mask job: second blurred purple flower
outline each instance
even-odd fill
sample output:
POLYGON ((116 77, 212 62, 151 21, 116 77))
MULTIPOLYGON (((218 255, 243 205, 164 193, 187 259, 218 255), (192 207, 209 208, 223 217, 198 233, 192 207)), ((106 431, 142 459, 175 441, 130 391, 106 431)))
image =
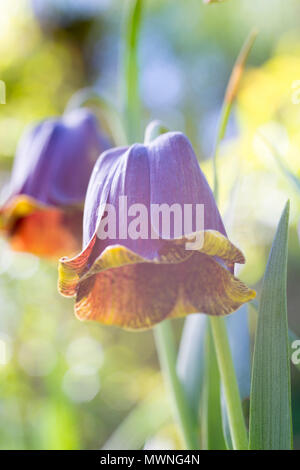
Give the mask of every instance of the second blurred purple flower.
POLYGON ((14 249, 33 253, 37 255, 56 258, 66 252, 72 254, 78 249, 81 243, 81 235, 83 208, 83 204, 90 176, 98 156, 110 146, 110 142, 99 129, 97 119, 89 110, 83 108, 72 111, 59 119, 54 118, 46 120, 25 132, 18 147, 10 182, 5 189, 4 202, 0 210, 0 229, 5 233, 14 249))

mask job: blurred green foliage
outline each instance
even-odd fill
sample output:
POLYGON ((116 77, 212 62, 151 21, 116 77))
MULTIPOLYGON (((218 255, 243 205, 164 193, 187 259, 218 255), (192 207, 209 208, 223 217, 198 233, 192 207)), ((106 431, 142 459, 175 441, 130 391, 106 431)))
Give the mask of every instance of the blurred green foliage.
MULTIPOLYGON (((144 124, 151 118, 163 119, 169 128, 184 131, 192 141, 208 179, 212 178, 211 156, 219 111, 227 81, 237 53, 248 32, 255 26, 260 31, 220 155, 220 192, 221 207, 230 236, 247 254, 247 265, 239 275, 259 289, 276 223, 287 198, 291 198, 291 223, 288 274, 288 308, 290 327, 300 334, 299 309, 300 249, 296 229, 300 214, 299 195, 277 167, 276 163, 256 133, 257 129, 269 136, 292 172, 300 175, 300 106, 292 103, 293 82, 300 79, 299 45, 300 2, 295 0, 272 0, 272 13, 268 0, 233 0, 219 4, 205 5, 197 0, 181 2, 154 0, 147 3, 140 48, 141 90, 145 108, 144 124)), ((127 436, 132 447, 180 448, 181 444, 171 420, 160 376, 151 332, 130 333, 96 324, 81 323, 74 316, 71 302, 59 296, 56 287, 57 279, 56 266, 29 255, 12 253, 5 242, 0 243, 0 339, 6 348, 5 363, 0 364, 0 449, 78 449, 123 446, 127 436)), ((71 15, 66 22, 59 8, 56 17, 47 23, 33 13, 31 0, 0 1, 3 14, 0 18, 0 79, 6 83, 6 104, 0 106, 0 184, 7 182, 18 139, 25 126, 35 120, 62 113, 69 98, 79 87, 93 85, 113 97, 118 96, 120 85, 120 61, 123 50, 120 32, 122 28, 121 0, 104 1, 96 16, 71 15)), ((300 449, 300 376, 292 369, 292 391, 295 437, 295 447, 300 449)), ((179 320, 176 324, 179 334, 182 324, 179 320)))

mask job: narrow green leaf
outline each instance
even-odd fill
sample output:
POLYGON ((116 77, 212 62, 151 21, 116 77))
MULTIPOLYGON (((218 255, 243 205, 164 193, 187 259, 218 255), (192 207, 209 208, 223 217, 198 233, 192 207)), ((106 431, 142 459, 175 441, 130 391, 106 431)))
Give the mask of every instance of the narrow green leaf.
POLYGON ((250 449, 275 450, 292 449, 291 389, 290 384, 290 370, 286 288, 287 276, 289 204, 288 201, 281 217, 271 250, 264 278, 260 304, 254 352, 251 390, 250 403, 250 449))

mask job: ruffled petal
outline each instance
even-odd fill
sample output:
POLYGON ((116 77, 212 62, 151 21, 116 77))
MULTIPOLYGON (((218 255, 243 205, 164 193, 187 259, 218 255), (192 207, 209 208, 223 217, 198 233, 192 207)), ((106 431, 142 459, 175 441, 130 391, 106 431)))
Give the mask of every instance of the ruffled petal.
POLYGON ((245 262, 243 255, 227 238, 218 232, 210 230, 203 233, 203 245, 198 252, 185 250, 186 239, 163 241, 163 248, 155 260, 149 261, 125 247, 117 245, 107 247, 93 263, 89 262, 96 240, 96 233, 86 248, 77 256, 71 259, 61 258, 59 265, 59 291, 66 296, 76 296, 75 312, 79 318, 99 321, 106 324, 112 324, 131 329, 148 328, 168 316, 177 317, 200 311, 212 315, 224 315, 232 312, 242 304, 252 299, 256 294, 231 274, 226 265, 245 262), (224 260, 225 268, 214 258, 224 260))
POLYGON ((170 265, 160 265, 153 263, 142 263, 108 270, 88 278, 80 283, 76 298, 75 307, 76 316, 82 320, 95 320, 107 325, 113 325, 135 330, 148 328, 161 321, 171 312, 175 305, 179 286, 177 277, 170 277, 170 265))
POLYGON ((245 264, 245 258, 243 254, 235 245, 230 242, 230 240, 221 233, 215 230, 205 230, 205 231, 192 234, 188 237, 184 237, 179 239, 169 240, 164 240, 164 244, 162 248, 159 252, 159 261, 174 262, 182 261, 190 257, 193 252, 196 251, 218 258, 224 261, 228 267, 232 266, 234 263, 245 264), (187 249, 187 246, 192 243, 193 245, 193 249, 187 249), (199 248, 197 248, 197 238, 199 241, 199 248))
MULTIPOLYGON (((75 296, 77 285, 82 279, 101 272, 106 269, 117 268, 129 264, 146 263, 150 263, 150 261, 122 245, 114 245, 107 247, 91 264, 90 260, 97 238, 95 232, 90 241, 84 250, 73 258, 62 257, 59 264, 59 289, 62 294, 66 296, 75 296)), ((241 251, 236 247, 223 235, 216 231, 209 230, 202 233, 203 241, 203 245, 199 248, 199 252, 222 259, 229 268, 234 263, 244 263, 245 259, 241 251)), ((186 243, 190 243, 192 240, 185 238, 173 240, 161 240, 161 247, 156 258, 152 262, 155 263, 167 264, 180 263, 188 259, 193 255, 194 251, 185 249, 186 243)))
POLYGON ((181 317, 191 313, 200 312, 215 316, 221 316, 229 314, 235 311, 243 304, 255 298, 256 292, 248 287, 217 262, 214 258, 202 253, 195 253, 191 259, 180 265, 181 281, 180 285, 181 287, 178 304, 176 308, 170 315, 172 317, 181 317))
POLYGON ((76 294, 79 283, 88 278, 105 270, 122 267, 131 264, 146 263, 145 259, 134 253, 123 246, 117 245, 112 246, 105 249, 92 265, 90 269, 88 269, 88 259, 95 242, 95 237, 94 237, 88 247, 78 256, 70 260, 63 258, 60 260, 59 267, 59 275, 58 288, 62 295, 67 296, 73 296, 76 294))
POLYGON ((239 306, 255 297, 255 292, 246 286, 212 258, 204 254, 195 253, 192 257, 186 261, 178 264, 165 264, 145 263, 124 265, 116 269, 109 269, 82 279, 79 284, 76 296, 75 309, 76 316, 82 320, 95 320, 107 325, 113 325, 129 329, 145 329, 151 327, 166 318, 186 316, 191 313, 201 312, 210 315, 226 315, 236 310, 239 306))

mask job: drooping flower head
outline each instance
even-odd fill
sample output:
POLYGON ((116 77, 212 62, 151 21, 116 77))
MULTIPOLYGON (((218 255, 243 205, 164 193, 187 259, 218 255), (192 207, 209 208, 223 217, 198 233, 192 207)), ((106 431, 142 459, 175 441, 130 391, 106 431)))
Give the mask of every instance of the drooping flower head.
POLYGON ((199 166, 194 152, 187 138, 182 133, 165 133, 146 145, 135 144, 129 148, 114 148, 103 153, 96 163, 89 185, 85 203, 83 231, 83 251, 72 259, 64 258, 60 259, 59 286, 61 293, 67 296, 76 296, 75 313, 81 319, 89 319, 130 329, 141 329, 150 327, 164 319, 184 316, 190 313, 201 312, 212 315, 224 315, 232 312, 255 296, 255 292, 249 289, 233 275, 234 263, 244 263, 244 256, 228 239, 211 190, 199 166), (204 221, 200 209, 204 208, 204 221))
POLYGON ((109 142, 99 130, 96 117, 88 110, 81 108, 73 111, 58 119, 47 119, 36 126, 27 130, 21 139, 16 154, 10 182, 4 190, 4 202, 0 210, 0 229, 5 233, 14 249, 33 253, 38 255, 56 258, 66 253, 70 255, 80 249, 82 237, 81 232, 84 200, 90 176, 94 165, 99 155, 109 147, 109 142))

